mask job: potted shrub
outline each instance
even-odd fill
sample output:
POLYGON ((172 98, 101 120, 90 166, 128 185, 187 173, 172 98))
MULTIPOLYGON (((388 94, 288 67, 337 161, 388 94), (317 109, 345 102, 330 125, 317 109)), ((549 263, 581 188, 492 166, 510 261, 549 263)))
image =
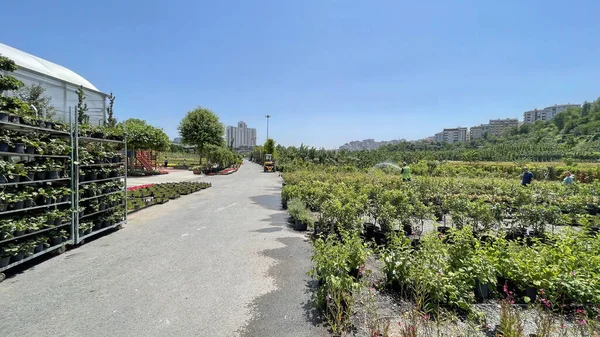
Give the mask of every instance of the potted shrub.
POLYGON ((9 152, 10 148, 12 148, 14 144, 13 145, 13 141, 10 135, 4 132, 0 134, 0 152, 9 152))
POLYGON ((24 154, 25 152, 25 143, 23 139, 24 138, 26 138, 22 136, 17 136, 13 137, 14 141, 12 149, 14 151, 11 151, 20 154, 24 154))
MULTIPOLYGON (((20 249, 20 245, 13 243, 8 243, 7 246, 2 249, 2 256, 4 257, 8 257, 9 261, 5 266, 9 264, 17 262, 22 260, 24 256, 24 254, 20 249)), ((3 261, 0 265, 7 262, 3 261)))

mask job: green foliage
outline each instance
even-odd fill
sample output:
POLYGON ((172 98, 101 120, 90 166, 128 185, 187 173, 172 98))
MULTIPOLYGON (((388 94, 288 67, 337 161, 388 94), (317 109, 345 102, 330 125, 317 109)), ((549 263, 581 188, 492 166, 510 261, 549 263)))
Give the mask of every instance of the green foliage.
POLYGON ((84 91, 83 86, 80 86, 77 90, 76 92, 78 97, 77 110, 77 120, 79 125, 81 125, 89 123, 89 117, 86 113, 88 110, 87 104, 85 103, 84 102, 86 98, 84 91))
POLYGON ((109 102, 109 106, 106 108, 107 114, 107 126, 111 127, 115 127, 117 125, 117 121, 115 117, 114 116, 114 102, 116 98, 111 92, 108 97, 109 102))
POLYGON ((143 120, 131 118, 122 122, 117 125, 121 128, 125 128, 127 135, 128 148, 139 150, 141 149, 146 150, 164 151, 168 150, 171 142, 167 134, 161 129, 148 124, 143 120))
POLYGON ((209 146, 223 147, 224 143, 224 138, 223 138, 225 130, 217 115, 209 109, 199 107, 189 112, 188 112, 179 125, 178 129, 179 133, 182 137, 182 142, 185 144, 195 145, 201 157, 209 146))
POLYGON ((33 84, 29 86, 24 86, 19 89, 18 88, 17 97, 23 101, 35 106, 38 110, 40 119, 43 116, 50 119, 54 117, 56 113, 55 107, 51 105, 51 97, 45 95, 46 89, 40 84, 33 84))
POLYGON ((275 142, 273 139, 269 138, 270 139, 267 139, 263 147, 263 150, 265 154, 270 154, 275 155, 275 142))
POLYGON ((330 236, 324 239, 320 238, 313 242, 314 254, 312 258, 314 265, 309 274, 318 280, 320 285, 314 296, 314 305, 323 312, 334 333, 340 333, 348 329, 350 325, 350 318, 353 312, 354 301, 353 293, 361 288, 360 275, 360 270, 364 265, 368 252, 361 239, 356 233, 350 234, 343 232, 340 239, 336 236, 330 236))

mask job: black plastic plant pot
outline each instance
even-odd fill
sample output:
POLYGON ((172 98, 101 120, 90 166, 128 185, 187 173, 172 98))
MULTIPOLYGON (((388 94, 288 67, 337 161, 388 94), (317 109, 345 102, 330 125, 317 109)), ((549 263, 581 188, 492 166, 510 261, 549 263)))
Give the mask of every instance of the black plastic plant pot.
POLYGON ((25 152, 25 144, 23 143, 15 143, 14 146, 14 150, 13 152, 21 154, 24 154, 25 152))
POLYGON ((307 224, 303 222, 300 220, 296 219, 295 222, 295 230, 298 231, 306 231, 307 229, 307 224))
POLYGON ((28 172, 26 176, 27 181, 33 181, 35 178, 35 172, 28 172))
POLYGON ((122 161, 120 156, 116 156, 112 158, 112 162, 114 163, 118 163, 122 161))
POLYGON ((97 179, 102 180, 100 179, 104 179, 106 178, 106 174, 103 172, 98 172, 97 175, 97 179))
POLYGON ((92 139, 93 138, 97 138, 102 139, 104 138, 104 134, 100 132, 95 132, 91 134, 92 139))
POLYGON ((23 260, 24 256, 24 252, 19 252, 19 253, 13 256, 11 256, 10 261, 10 263, 14 263, 23 260))
POLYGON ((99 203, 99 211, 104 211, 106 209, 106 205, 105 203, 101 203, 100 205, 99 203))
POLYGON ((84 230, 80 230, 78 231, 79 233, 79 237, 81 237, 85 235, 85 231, 84 230))
POLYGON ((117 172, 119 171, 112 171, 109 173, 109 177, 112 178, 117 177, 119 173, 117 172))
POLYGON ((110 226, 111 225, 110 221, 106 220, 103 220, 102 223, 102 227, 105 228, 110 226))
POLYGON ((46 123, 46 128, 51 129, 55 128, 54 127, 54 123, 52 122, 46 122, 45 125, 46 123))
POLYGON ((14 175, 11 177, 10 175, 7 180, 9 184, 10 183, 18 183, 20 180, 20 176, 18 175, 14 175))
POLYGON ((59 177, 59 172, 57 171, 47 171, 46 174, 46 179, 58 179, 59 177))
POLYGON ((50 226, 54 225, 54 219, 50 218, 47 218, 46 221, 46 225, 50 226))
POLYGON ((98 223, 95 223, 93 228, 95 229, 93 230, 98 230, 102 229, 103 225, 103 222, 97 222, 98 223))
POLYGON ((25 234, 26 233, 22 230, 20 231, 15 231, 14 230, 13 235, 15 238, 21 236, 25 234))
POLYGON ((85 233, 86 235, 91 233, 92 232, 92 228, 90 228, 86 230, 85 233))
POLYGON ((41 120, 39 120, 38 119, 37 124, 40 128, 46 128, 46 122, 41 120))
POLYGON ((532 287, 527 287, 523 293, 523 296, 525 296, 529 298, 530 299, 530 303, 534 303, 536 301, 537 295, 537 289, 532 287))
POLYGON ((54 226, 58 226, 62 224, 63 222, 63 218, 59 218, 61 217, 54 219, 54 226))
POLYGON ((447 234, 447 233, 450 229, 450 227, 446 226, 438 226, 437 229, 438 232, 442 234, 447 234))
POLYGON ((8 208, 8 204, 6 203, 0 203, 0 212, 3 212, 7 210, 8 208))
POLYGON ((11 204, 11 209, 16 210, 23 209, 24 205, 24 201, 17 201, 19 202, 15 202, 11 204))
POLYGON ((1 144, 0 142, 0 152, 9 152, 9 145, 6 143, 2 142, 1 144))
POLYGON ((34 247, 33 253, 35 254, 38 253, 42 251, 44 247, 43 243, 41 243, 34 247))
POLYGON ((11 115, 10 117, 9 115, 9 122, 12 123, 16 124, 20 124, 21 120, 22 119, 18 116, 11 115))
POLYGON ((0 260, 0 268, 6 267, 10 262, 11 257, 1 257, 0 260))
POLYGON ((40 172, 35 172, 35 176, 34 174, 35 180, 45 180, 46 176, 46 172, 42 171, 40 172))
POLYGON ((0 112, 0 122, 8 122, 9 120, 9 116, 8 114, 4 112, 0 112))
POLYGON ((71 200, 71 196, 69 195, 64 195, 62 198, 62 202, 69 202, 71 200))
POLYGON ((35 147, 31 146, 27 146, 26 148, 25 146, 25 153, 28 154, 34 154, 35 152, 35 147))
POLYGON ((86 175, 86 180, 89 181, 97 180, 97 173, 94 172, 94 173, 91 172, 86 175))
POLYGON ((28 199, 24 200, 23 204, 23 208, 29 208, 33 206, 33 200, 31 199, 28 199))
POLYGON ((481 284, 477 281, 476 280, 475 287, 475 291, 474 291, 476 298, 480 300, 484 300, 488 298, 490 293, 488 284, 481 284))

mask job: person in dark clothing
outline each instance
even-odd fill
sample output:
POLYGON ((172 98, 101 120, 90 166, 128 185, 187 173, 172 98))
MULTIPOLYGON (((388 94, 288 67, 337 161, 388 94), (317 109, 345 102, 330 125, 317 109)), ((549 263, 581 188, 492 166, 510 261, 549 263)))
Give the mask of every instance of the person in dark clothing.
POLYGON ((530 185, 534 177, 533 173, 532 173, 527 169, 529 168, 524 168, 523 171, 522 182, 522 186, 525 186, 530 185))
POLYGON ((164 162, 164 167, 167 168, 168 168, 168 159, 169 158, 165 157, 164 162))

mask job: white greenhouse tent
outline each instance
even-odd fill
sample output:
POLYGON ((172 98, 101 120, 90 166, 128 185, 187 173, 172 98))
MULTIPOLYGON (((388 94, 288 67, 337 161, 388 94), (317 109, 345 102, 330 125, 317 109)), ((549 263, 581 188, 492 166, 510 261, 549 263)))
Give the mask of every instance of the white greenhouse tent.
POLYGON ((76 90, 82 85, 86 98, 84 102, 87 104, 88 110, 87 114, 90 118, 90 124, 97 125, 106 119, 105 115, 107 104, 107 94, 100 91, 90 82, 76 73, 64 67, 14 48, 4 44, 0 43, 0 55, 10 58, 15 62, 19 69, 10 74, 20 80, 26 85, 39 84, 46 89, 45 95, 51 97, 51 103, 54 107, 56 111, 56 118, 67 121, 69 114, 69 109, 71 109, 73 118, 75 119, 78 100, 76 90))

